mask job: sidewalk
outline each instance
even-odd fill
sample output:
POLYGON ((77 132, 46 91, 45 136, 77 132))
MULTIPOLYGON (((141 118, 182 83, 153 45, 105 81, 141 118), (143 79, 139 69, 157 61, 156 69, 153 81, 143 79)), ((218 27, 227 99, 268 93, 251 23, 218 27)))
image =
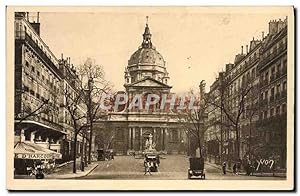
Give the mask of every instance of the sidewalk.
MULTIPOLYGON (((221 172, 222 170, 222 166, 221 165, 217 165, 213 163, 211 163, 207 161, 205 161, 205 164, 209 165, 215 168, 220 170, 221 172)), ((233 173, 232 170, 230 170, 227 166, 226 168, 226 172, 233 173)))
MULTIPOLYGON (((286 173, 282 173, 276 172, 274 174, 272 173, 263 173, 257 172, 250 176, 263 177, 275 177, 286 178, 286 173)), ((221 165, 217 165, 213 163, 211 163, 207 161, 206 160, 205 164, 209 165, 222 171, 222 167, 221 165)), ((226 167, 226 172, 233 173, 231 169, 228 169, 228 167, 226 167)), ((247 174, 243 171, 244 172, 240 172, 239 175, 245 175, 247 174)))
POLYGON ((61 169, 51 174, 45 176, 45 179, 65 179, 78 178, 86 176, 94 170, 98 165, 98 163, 96 162, 92 162, 92 163, 88 165, 88 166, 84 168, 84 171, 79 170, 80 164, 76 164, 77 168, 77 169, 76 173, 73 173, 73 163, 71 163, 67 165, 60 168, 61 169))

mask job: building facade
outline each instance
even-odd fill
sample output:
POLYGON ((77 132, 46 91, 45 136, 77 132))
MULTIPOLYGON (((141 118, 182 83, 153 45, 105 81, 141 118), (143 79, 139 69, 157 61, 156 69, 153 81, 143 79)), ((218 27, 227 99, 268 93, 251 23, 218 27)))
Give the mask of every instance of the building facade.
MULTIPOLYGON (((96 138, 96 147, 101 148, 113 148, 116 154, 128 154, 132 152, 140 153, 145 149, 145 145, 150 135, 152 135, 156 150, 168 153, 185 153, 187 148, 187 139, 184 130, 179 128, 176 114, 160 109, 159 104, 152 105, 147 109, 138 107, 134 107, 130 109, 126 108, 122 108, 116 112, 110 112, 107 120, 97 122, 97 126, 100 133, 96 138)), ((147 23, 146 25, 142 43, 138 50, 132 54, 125 69, 125 92, 129 98, 129 103, 137 95, 142 95, 143 99, 149 94, 164 95, 171 95, 170 91, 172 87, 168 84, 169 77, 163 57, 156 49, 152 43, 150 29, 147 23)))
POLYGON ((59 62, 47 46, 40 37, 39 25, 39 21, 32 23, 29 22, 26 13, 16 13, 15 16, 15 115, 16 141, 23 139, 33 142, 60 153, 61 148, 59 141, 66 133, 59 123, 60 84, 62 80, 62 76, 59 70, 59 62))
POLYGON ((249 49, 247 45, 245 53, 242 46, 242 52, 236 56, 233 64, 226 64, 225 68, 225 72, 221 72, 216 80, 212 85, 208 95, 216 97, 216 100, 222 100, 218 104, 223 106, 221 111, 221 107, 211 106, 208 112, 209 121, 208 122, 209 130, 206 135, 207 144, 209 145, 208 155, 219 158, 214 162, 220 162, 221 158, 230 162, 234 161, 237 150, 239 147, 239 157, 242 158, 250 157, 252 160, 259 157, 264 158, 277 157, 277 161, 284 167, 283 163, 286 158, 286 100, 287 84, 286 80, 287 66, 286 54, 287 42, 287 20, 283 21, 282 20, 269 22, 269 34, 266 36, 262 35, 262 40, 254 40, 250 41, 249 49), (238 126, 239 132, 239 141, 237 141, 237 134, 234 126, 238 126), (234 124, 229 118, 233 118, 237 119, 238 116, 238 123, 234 124))
MULTIPOLYGON (((15 92, 14 96, 15 100, 15 118, 14 143, 16 144, 21 142, 28 143, 33 146, 37 145, 45 149, 49 149, 60 154, 61 158, 56 161, 63 162, 71 160, 72 150, 72 140, 74 133, 70 119, 70 115, 64 110, 65 96, 65 90, 69 90, 75 93, 79 89, 74 84, 79 82, 75 69, 70 66, 70 62, 63 59, 57 59, 46 44, 40 37, 40 31, 39 14, 32 20, 28 13, 24 12, 15 12, 15 92)), ((20 173, 24 172, 24 161, 16 158, 15 163, 16 171, 20 173)), ((80 143, 83 139, 79 135, 78 142, 80 143)), ((79 155, 81 150, 79 146, 77 150, 79 155)))
POLYGON ((286 166, 286 153, 287 149, 286 145, 287 123, 286 125, 287 115, 287 49, 287 19, 284 20, 274 20, 269 22, 269 33, 265 39, 260 52, 261 59, 259 63, 260 81, 260 111, 258 128, 261 140, 261 145, 257 146, 256 152, 260 152, 262 158, 271 157, 279 162, 278 166, 285 168, 286 166))

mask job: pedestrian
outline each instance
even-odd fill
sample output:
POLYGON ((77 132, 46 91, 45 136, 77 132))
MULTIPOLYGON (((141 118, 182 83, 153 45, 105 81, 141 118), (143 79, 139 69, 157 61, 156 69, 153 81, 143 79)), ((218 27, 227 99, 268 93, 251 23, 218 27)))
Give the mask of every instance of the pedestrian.
POLYGON ((150 169, 151 166, 149 160, 146 158, 144 161, 145 172, 144 174, 145 176, 148 172, 151 176, 152 175, 150 169))
POLYGON ((237 166, 236 162, 234 162, 233 169, 233 173, 237 175, 237 166))
POLYGON ((226 175, 226 162, 224 161, 222 165, 222 170, 224 175, 226 175))

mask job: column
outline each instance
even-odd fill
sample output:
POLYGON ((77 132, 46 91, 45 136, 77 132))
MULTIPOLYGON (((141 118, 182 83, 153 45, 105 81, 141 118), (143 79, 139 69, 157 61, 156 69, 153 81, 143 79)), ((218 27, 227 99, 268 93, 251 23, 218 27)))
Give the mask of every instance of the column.
POLYGON ((164 150, 164 129, 166 128, 161 128, 161 150, 164 150))
POLYGON ((156 129, 157 128, 153 127, 153 141, 155 144, 156 146, 157 144, 157 138, 156 129))
POLYGON ((35 135, 36 131, 34 131, 30 133, 30 142, 34 143, 35 135))
POLYGON ((24 142, 25 140, 25 129, 21 129, 20 132, 20 142, 24 142))
POLYGON ((132 130, 132 137, 131 142, 132 150, 134 150, 135 140, 135 127, 133 127, 132 130))
POLYGON ((143 147, 142 138, 142 127, 140 127, 140 137, 139 148, 141 152, 142 150, 142 145, 143 147))
POLYGON ((131 140, 132 140, 131 137, 132 132, 131 134, 132 128, 129 127, 128 130, 128 148, 129 150, 132 149, 131 140))

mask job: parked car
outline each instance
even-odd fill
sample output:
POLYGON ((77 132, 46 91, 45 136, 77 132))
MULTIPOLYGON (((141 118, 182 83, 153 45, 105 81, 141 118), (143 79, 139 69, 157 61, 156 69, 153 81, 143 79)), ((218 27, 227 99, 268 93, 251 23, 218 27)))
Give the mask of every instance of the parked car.
POLYGON ((188 173, 188 179, 190 179, 194 176, 199 177, 199 175, 201 179, 205 179, 205 175, 204 162, 204 158, 200 157, 195 158, 193 157, 194 158, 189 158, 190 168, 189 166, 188 173))

